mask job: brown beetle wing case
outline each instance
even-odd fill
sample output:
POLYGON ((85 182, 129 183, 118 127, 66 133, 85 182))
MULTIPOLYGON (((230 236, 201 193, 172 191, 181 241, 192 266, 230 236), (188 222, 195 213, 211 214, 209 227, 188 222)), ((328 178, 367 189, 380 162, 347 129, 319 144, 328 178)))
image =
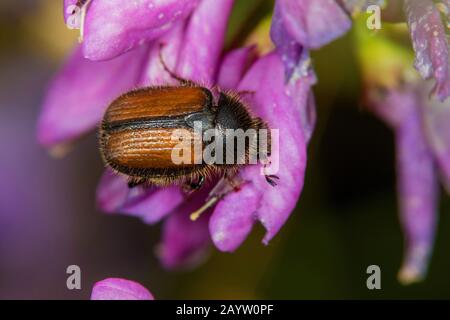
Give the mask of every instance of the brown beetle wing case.
POLYGON ((212 102, 211 93, 206 89, 198 87, 158 87, 135 90, 116 99, 107 110, 102 125, 100 133, 100 145, 104 161, 118 172, 125 174, 133 178, 145 179, 158 184, 166 184, 189 177, 197 176, 207 169, 206 165, 201 162, 201 153, 203 149, 201 134, 195 132, 188 120, 193 117, 207 123, 211 118, 210 110, 212 102))
MULTIPOLYGON (((180 130, 184 141, 176 139, 178 135, 174 131, 179 129, 164 128, 160 129, 156 128, 147 128, 145 129, 122 130, 116 132, 110 133, 105 142, 105 147, 108 162, 131 169, 174 169, 182 167, 186 168, 195 166, 195 147, 196 142, 202 151, 202 138, 192 130, 180 130), (187 161, 180 163, 180 161, 175 161, 176 157, 187 161), (188 151, 188 154, 183 154, 188 151)), ((201 159, 201 154, 196 157, 201 159)))
POLYGON ((119 122, 135 122, 141 120, 156 118, 171 118, 195 112, 202 112, 205 106, 210 106, 212 102, 212 98, 210 92, 206 89, 198 87, 150 87, 129 92, 116 99, 110 106, 105 114, 104 122, 111 124, 119 122))

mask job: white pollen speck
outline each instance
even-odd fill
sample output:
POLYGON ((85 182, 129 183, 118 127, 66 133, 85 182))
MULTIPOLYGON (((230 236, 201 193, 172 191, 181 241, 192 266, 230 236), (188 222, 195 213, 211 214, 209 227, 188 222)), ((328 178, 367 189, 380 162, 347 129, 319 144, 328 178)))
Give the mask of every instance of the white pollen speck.
POLYGON ((225 236, 224 232, 220 231, 221 232, 214 233, 213 236, 215 242, 220 242, 224 240, 225 236))

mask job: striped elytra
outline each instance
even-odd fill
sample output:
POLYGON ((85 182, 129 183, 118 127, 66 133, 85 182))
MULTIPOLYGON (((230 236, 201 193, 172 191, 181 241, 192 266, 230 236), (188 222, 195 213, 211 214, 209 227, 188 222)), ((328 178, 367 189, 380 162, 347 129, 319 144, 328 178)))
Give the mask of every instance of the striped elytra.
POLYGON ((216 129, 223 133, 227 129, 260 129, 268 127, 258 118, 252 117, 245 106, 236 95, 221 92, 216 104, 211 91, 203 87, 190 85, 174 87, 151 87, 134 90, 124 94, 111 103, 104 116, 100 130, 100 147, 103 159, 113 170, 129 177, 130 184, 148 183, 158 185, 167 185, 173 183, 193 183, 197 180, 203 181, 205 176, 230 170, 236 170, 238 165, 218 164, 195 163, 194 157, 202 157, 197 153, 202 152, 204 145, 201 134, 194 130, 194 122, 200 121, 203 130, 216 129), (172 159, 172 154, 179 146, 179 141, 173 138, 175 130, 183 129, 192 139, 191 151, 192 161, 188 164, 176 164, 172 159), (194 142, 198 142, 202 149, 194 148, 194 142))

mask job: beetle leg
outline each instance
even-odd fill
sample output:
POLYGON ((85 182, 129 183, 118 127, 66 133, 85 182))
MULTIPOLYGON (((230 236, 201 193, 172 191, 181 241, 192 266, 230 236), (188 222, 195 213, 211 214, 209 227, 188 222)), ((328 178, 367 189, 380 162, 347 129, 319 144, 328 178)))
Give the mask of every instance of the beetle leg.
POLYGON ((236 175, 230 175, 230 174, 226 172, 224 175, 224 178, 228 184, 232 187, 234 191, 239 191, 241 186, 243 183, 242 179, 241 179, 236 175))
POLYGON ((160 62, 162 65, 165 71, 174 79, 178 81, 181 85, 188 86, 195 86, 196 84, 190 80, 182 78, 179 76, 168 67, 165 62, 162 54, 162 50, 165 44, 161 43, 160 42, 159 58, 160 62))
POLYGON ((195 182, 191 182, 190 185, 189 185, 192 190, 199 190, 203 185, 205 181, 205 177, 204 176, 200 176, 198 180, 195 182))
POLYGON ((242 178, 235 174, 229 175, 231 174, 227 171, 226 171, 223 176, 217 183, 211 191, 210 191, 209 195, 210 199, 212 197, 219 196, 217 197, 222 198, 228 194, 234 191, 239 191, 242 185, 246 183, 242 178))
POLYGON ((266 157, 267 158, 262 159, 262 163, 264 166, 262 170, 262 174, 264 174, 266 181, 273 187, 277 186, 278 182, 279 181, 275 181, 280 179, 278 175, 272 174, 267 170, 270 163, 270 159, 266 157))
POLYGON ((206 180, 204 176, 199 176, 198 180, 196 181, 192 181, 188 182, 183 185, 183 191, 186 193, 191 193, 191 192, 199 190, 204 184, 205 180, 206 180))

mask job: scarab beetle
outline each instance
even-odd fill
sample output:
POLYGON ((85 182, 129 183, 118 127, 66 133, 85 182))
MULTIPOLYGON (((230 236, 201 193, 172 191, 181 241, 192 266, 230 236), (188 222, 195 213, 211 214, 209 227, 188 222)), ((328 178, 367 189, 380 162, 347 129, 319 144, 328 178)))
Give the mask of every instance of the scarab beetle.
MULTIPOLYGON (((268 130, 266 123, 259 118, 252 116, 244 103, 240 100, 239 95, 225 92, 219 92, 216 104, 211 90, 179 77, 166 67, 161 56, 161 62, 168 73, 180 82, 179 86, 146 87, 125 93, 111 103, 104 116, 100 130, 100 148, 104 162, 117 172, 128 176, 130 187, 145 183, 163 186, 174 183, 180 183, 192 189, 198 189, 208 177, 217 173, 234 174, 240 166, 249 164, 251 153, 256 154, 259 160, 264 160, 258 143, 247 143, 243 154, 237 155, 237 143, 230 147, 229 137, 232 130, 240 130, 244 132, 251 129, 257 132, 263 129, 268 130), (217 134, 213 139, 223 138, 223 153, 234 153, 232 162, 209 162, 202 158, 200 162, 193 158, 200 152, 204 152, 207 142, 204 138, 205 130, 212 130, 217 134), (178 164, 173 158, 174 152, 191 152, 192 159, 178 164), (180 151, 180 137, 177 132, 188 136, 189 145, 180 151), (195 124, 201 124, 201 133, 195 130, 195 124)), ((271 185, 276 185, 275 180, 279 177, 267 174, 266 179, 271 185)), ((270 154, 270 138, 266 149, 270 154)))

